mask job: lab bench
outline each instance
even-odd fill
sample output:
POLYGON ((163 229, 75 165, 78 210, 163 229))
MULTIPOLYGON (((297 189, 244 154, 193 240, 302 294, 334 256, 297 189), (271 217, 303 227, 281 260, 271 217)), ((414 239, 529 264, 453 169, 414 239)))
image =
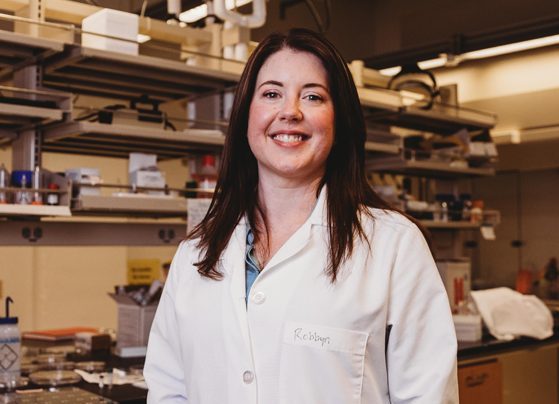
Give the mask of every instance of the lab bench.
POLYGON ((541 340, 524 337, 518 338, 511 341, 500 341, 488 336, 477 342, 460 342, 458 346, 458 373, 461 404, 521 404, 529 402, 541 404, 556 404, 559 400, 559 375, 558 368, 559 328, 555 328, 554 333, 551 337, 541 340))
MULTIPOLYGON (((518 338, 511 341, 499 341, 487 335, 479 342, 460 342, 458 346, 458 373, 461 392, 461 404, 473 403, 478 404, 517 404, 529 402, 536 402, 540 404, 550 404, 559 402, 558 385, 559 376, 558 369, 559 326, 552 337, 542 340, 530 338, 518 338)), ((146 402, 147 390, 127 384, 100 387, 96 384, 82 381, 74 387, 105 397, 115 403, 142 404, 146 402)), ((128 369, 130 366, 143 364, 143 358, 121 358, 113 355, 106 359, 107 369, 116 368, 128 369)))

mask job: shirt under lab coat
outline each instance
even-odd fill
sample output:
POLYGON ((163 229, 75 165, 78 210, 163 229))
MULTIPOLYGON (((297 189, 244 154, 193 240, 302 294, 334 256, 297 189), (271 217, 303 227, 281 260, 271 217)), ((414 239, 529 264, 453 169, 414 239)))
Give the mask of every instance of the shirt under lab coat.
POLYGON ((225 277, 220 282, 201 277, 193 264, 200 258, 195 241, 183 242, 175 255, 150 334, 144 373, 149 388, 148 403, 238 404, 313 404, 457 403, 456 360, 457 343, 446 293, 424 238, 416 226, 399 213, 372 209, 374 219, 363 217, 362 224, 370 242, 356 241, 351 258, 340 267, 338 279, 333 285, 325 272, 328 254, 328 232, 324 188, 312 214, 271 259, 253 284, 247 304, 245 300, 245 260, 247 223, 243 220, 238 224, 220 261, 219 268, 225 277))

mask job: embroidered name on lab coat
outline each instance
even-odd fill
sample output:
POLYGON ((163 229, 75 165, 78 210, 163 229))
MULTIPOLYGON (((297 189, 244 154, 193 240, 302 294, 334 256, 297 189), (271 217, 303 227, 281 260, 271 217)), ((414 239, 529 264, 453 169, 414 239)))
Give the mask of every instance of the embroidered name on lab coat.
POLYGON ((285 324, 284 335, 284 343, 305 346, 324 350, 345 352, 350 353, 364 355, 365 350, 368 337, 367 333, 339 328, 327 327, 319 325, 289 322, 285 324))

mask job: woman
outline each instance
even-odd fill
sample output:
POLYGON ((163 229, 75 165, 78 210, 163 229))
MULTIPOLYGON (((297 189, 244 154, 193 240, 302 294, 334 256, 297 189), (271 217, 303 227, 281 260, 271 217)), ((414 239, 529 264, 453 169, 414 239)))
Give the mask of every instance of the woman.
POLYGON ((215 196, 206 218, 178 248, 151 331, 144 373, 149 387, 148 403, 249 404, 456 403, 456 341, 447 298, 426 241, 418 228, 403 215, 390 209, 368 186, 364 169, 365 128, 356 88, 342 58, 329 42, 309 30, 293 29, 287 35, 273 34, 261 42, 250 58, 238 85, 215 196))

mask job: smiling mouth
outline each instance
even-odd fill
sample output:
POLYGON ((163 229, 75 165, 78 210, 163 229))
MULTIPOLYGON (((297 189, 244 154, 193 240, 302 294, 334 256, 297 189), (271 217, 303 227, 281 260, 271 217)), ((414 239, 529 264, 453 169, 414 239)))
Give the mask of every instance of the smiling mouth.
POLYGON ((278 133, 280 134, 275 134, 270 137, 274 140, 275 140, 279 141, 283 143, 292 143, 304 141, 309 139, 311 137, 310 136, 303 134, 292 134, 278 133))

